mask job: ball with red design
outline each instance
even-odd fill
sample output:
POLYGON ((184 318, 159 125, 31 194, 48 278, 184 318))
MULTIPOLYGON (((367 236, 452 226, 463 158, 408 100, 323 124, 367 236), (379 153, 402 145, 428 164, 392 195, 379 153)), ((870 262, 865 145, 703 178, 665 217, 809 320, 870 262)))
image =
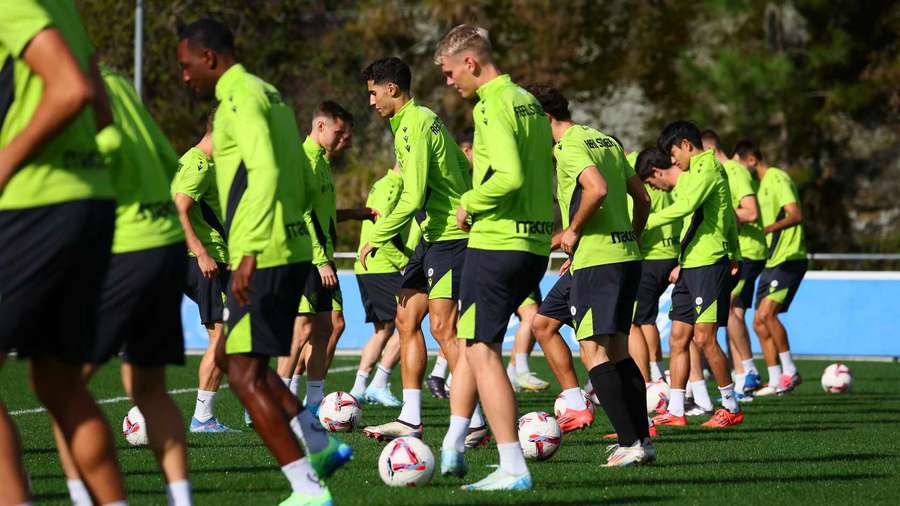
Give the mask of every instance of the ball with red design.
POLYGON ((330 432, 342 432, 351 431, 361 423, 362 410, 356 398, 352 395, 346 392, 340 391, 329 393, 321 402, 319 408, 319 419, 323 427, 330 432))
POLYGON ((663 411, 667 406, 670 393, 670 388, 668 383, 661 379, 650 384, 646 390, 646 405, 648 414, 652 414, 660 412, 661 408, 663 411))
POLYGON ((834 363, 825 368, 821 378, 821 385, 824 391, 828 393, 844 393, 851 389, 853 379, 851 371, 845 364, 839 363, 834 363))
MULTIPOLYGON (((557 418, 561 417, 565 412, 567 405, 563 394, 560 394, 556 399, 554 406, 554 413, 557 418)), ((585 403, 590 412, 593 414, 595 410, 595 408, 590 395, 585 391, 581 389, 581 393, 585 400, 585 403)))
POLYGON ((545 460, 551 457, 558 449, 562 441, 562 433, 556 418, 545 412, 531 412, 521 417, 518 422, 518 438, 526 459, 545 460))
POLYGON ((434 455, 428 446, 419 439, 410 437, 400 437, 389 442, 381 453, 378 462, 381 479, 389 486, 396 487, 417 487, 425 485, 431 479, 435 465, 434 455))
POLYGON ((128 442, 134 446, 143 446, 149 443, 145 421, 144 417, 136 405, 130 409, 123 420, 122 429, 123 435, 128 442))

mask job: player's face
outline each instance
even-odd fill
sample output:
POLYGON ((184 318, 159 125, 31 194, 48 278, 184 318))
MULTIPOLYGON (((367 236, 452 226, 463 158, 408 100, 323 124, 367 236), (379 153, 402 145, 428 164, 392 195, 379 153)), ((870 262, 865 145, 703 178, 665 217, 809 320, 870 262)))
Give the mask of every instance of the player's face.
POLYGON ((216 81, 211 69, 213 65, 214 56, 210 51, 191 46, 186 38, 179 42, 177 49, 177 59, 182 71, 182 80, 198 98, 207 99, 213 96, 216 81))
POLYGON ((677 181, 676 172, 672 170, 674 165, 666 170, 654 168, 652 175, 647 178, 646 182, 656 189, 667 191, 671 191, 674 187, 677 181))
POLYGON ((471 164, 473 157, 473 147, 471 143, 466 142, 459 145, 459 146, 471 164))
POLYGON ((345 150, 352 147, 352 140, 353 134, 352 127, 345 124, 345 129, 343 134, 340 138, 332 153, 333 156, 339 154, 345 150))
POLYGON ((683 171, 688 170, 691 156, 691 148, 690 143, 686 140, 682 138, 681 142, 673 145, 670 151, 671 160, 673 164, 677 166, 683 171))
POLYGON ((447 85, 454 88, 462 97, 467 98, 472 97, 475 93, 477 89, 477 84, 473 73, 475 65, 474 59, 465 53, 461 53, 455 55, 442 57, 442 61, 441 70, 445 77, 447 85))
POLYGON ((327 151, 334 152, 338 146, 341 140, 347 131, 345 123, 340 119, 333 119, 324 117, 317 120, 316 127, 319 132, 319 141, 321 146, 327 151))
POLYGON ((388 118, 393 116, 395 112, 391 95, 388 84, 378 85, 372 79, 366 82, 369 95, 369 105, 375 109, 380 114, 382 118, 388 118))

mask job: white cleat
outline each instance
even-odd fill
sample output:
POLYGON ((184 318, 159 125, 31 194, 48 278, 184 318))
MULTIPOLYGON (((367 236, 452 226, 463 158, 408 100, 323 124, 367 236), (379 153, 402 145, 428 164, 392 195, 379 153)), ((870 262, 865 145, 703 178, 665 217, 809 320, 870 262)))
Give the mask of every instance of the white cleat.
POLYGON ((615 449, 609 457, 606 464, 601 467, 625 467, 637 465, 646 462, 647 456, 646 451, 639 440, 631 446, 626 447, 615 445, 615 449))
POLYGON ((548 382, 536 377, 533 373, 529 372, 530 373, 516 374, 515 381, 519 389, 530 392, 538 392, 546 390, 550 385, 548 382))
POLYGON ((770 385, 768 385, 758 390, 754 393, 754 397, 761 397, 774 396, 778 395, 777 388, 770 385))

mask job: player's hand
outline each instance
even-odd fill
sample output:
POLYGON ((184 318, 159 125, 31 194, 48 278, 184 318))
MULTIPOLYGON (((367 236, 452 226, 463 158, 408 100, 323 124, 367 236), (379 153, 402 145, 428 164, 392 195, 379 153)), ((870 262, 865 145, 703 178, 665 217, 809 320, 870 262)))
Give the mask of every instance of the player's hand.
POLYGON ((457 224, 459 228, 465 232, 469 232, 471 228, 468 222, 469 214, 462 206, 457 208, 456 215, 457 224))
POLYGON ((373 247, 370 243, 367 242, 360 251, 359 255, 359 259, 362 266, 367 271, 366 259, 370 254, 374 256, 377 249, 373 247))
POLYGON ((250 304, 250 295, 251 289, 250 284, 251 278, 256 268, 256 261, 255 256, 247 256, 243 257, 237 269, 233 272, 231 277, 232 281, 232 293, 240 306, 244 306, 250 304))
POLYGON ((732 277, 737 275, 739 271, 739 264, 738 262, 734 260, 730 260, 730 273, 732 277))
POLYGON ((212 257, 208 253, 204 253, 201 255, 197 256, 198 265, 204 277, 208 279, 211 279, 215 277, 219 274, 219 270, 218 265, 212 257))
POLYGON ((571 258, 567 258, 563 264, 560 267, 559 271, 559 275, 561 276, 567 273, 571 265, 571 258))
POLYGON ((318 270, 323 287, 330 289, 337 285, 337 279, 333 268, 329 262, 323 265, 318 267, 318 270))
POLYGON ((677 266, 670 272, 669 277, 669 282, 673 284, 677 282, 681 269, 681 265, 677 266))
POLYGON ((360 208, 360 220, 368 220, 374 222, 380 217, 380 213, 376 209, 367 207, 360 208))
POLYGON ((580 237, 579 233, 575 232, 570 228, 566 228, 562 233, 560 240, 560 247, 566 254, 573 255, 580 237))

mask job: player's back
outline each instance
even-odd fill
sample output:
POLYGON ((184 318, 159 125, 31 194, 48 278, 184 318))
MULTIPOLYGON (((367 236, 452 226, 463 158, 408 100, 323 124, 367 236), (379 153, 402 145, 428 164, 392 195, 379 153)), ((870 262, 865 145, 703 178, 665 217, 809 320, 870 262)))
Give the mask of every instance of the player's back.
POLYGON ((681 262, 683 267, 693 267, 710 265, 729 254, 729 234, 733 232, 736 240, 736 225, 733 211, 731 207, 731 197, 724 168, 715 158, 713 151, 709 150, 691 158, 690 169, 680 176, 676 188, 678 198, 692 198, 689 193, 698 192, 703 199, 699 206, 692 214, 685 217, 681 238, 681 262))

